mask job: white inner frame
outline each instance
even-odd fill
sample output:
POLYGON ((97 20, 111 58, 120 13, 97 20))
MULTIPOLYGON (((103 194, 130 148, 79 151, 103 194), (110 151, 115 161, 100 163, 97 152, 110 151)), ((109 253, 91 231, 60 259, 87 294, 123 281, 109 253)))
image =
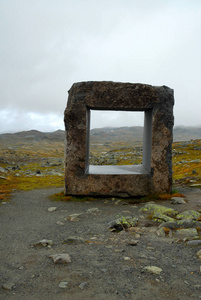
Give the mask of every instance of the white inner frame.
MULTIPOLYGON (((143 152, 142 165, 89 165, 89 159, 90 137, 90 125, 91 113, 91 109, 88 108, 87 111, 87 139, 86 137, 87 144, 86 163, 85 174, 94 174, 101 175, 108 174, 106 175, 128 174, 150 174, 151 170, 151 164, 152 134, 152 109, 146 110, 141 110, 144 111, 144 121, 143 144, 143 152)), ((136 109, 131 111, 135 112, 140 111, 136 109)), ((101 109, 96 109, 99 110, 101 109)), ((111 110, 114 111, 116 110, 111 110)))

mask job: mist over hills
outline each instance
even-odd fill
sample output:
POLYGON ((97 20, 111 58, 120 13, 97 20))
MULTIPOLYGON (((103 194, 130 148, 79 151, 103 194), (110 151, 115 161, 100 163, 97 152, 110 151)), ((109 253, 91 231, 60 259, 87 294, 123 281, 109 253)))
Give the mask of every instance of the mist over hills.
MULTIPOLYGON (((131 140, 140 141, 142 140, 143 132, 143 127, 137 126, 131 127, 117 127, 119 128, 114 127, 96 128, 91 130, 91 143, 102 142, 129 141, 131 140)), ((18 143, 23 140, 24 141, 39 141, 44 139, 48 141, 64 141, 65 137, 65 130, 58 130, 54 132, 42 132, 35 130, 31 130, 29 131, 25 131, 14 133, 10 133, 0 134, 0 144, 6 144, 10 141, 18 143)), ((201 127, 196 127, 176 126, 173 130, 173 136, 174 142, 179 141, 186 141, 198 139, 201 139, 201 127)))

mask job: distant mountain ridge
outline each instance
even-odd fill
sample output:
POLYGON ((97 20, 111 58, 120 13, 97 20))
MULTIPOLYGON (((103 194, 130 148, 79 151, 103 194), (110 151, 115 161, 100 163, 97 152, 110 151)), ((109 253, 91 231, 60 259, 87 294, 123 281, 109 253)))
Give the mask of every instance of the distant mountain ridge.
MULTIPOLYGON (((131 127, 114 127, 96 128, 91 130, 91 141, 94 142, 98 140, 103 142, 108 141, 127 141, 131 139, 138 140, 142 140, 143 132, 143 127, 137 126, 131 127)), ((0 142, 2 143, 10 140, 14 141, 27 140, 37 141, 46 139, 52 141, 64 141, 65 137, 65 130, 59 130, 52 132, 43 132, 36 130, 31 130, 29 131, 25 131, 14 133, 10 133, 0 134, 0 142)), ((173 137, 174 141, 186 141, 198 139, 201 139, 201 127, 197 127, 175 126, 173 132, 173 137)))

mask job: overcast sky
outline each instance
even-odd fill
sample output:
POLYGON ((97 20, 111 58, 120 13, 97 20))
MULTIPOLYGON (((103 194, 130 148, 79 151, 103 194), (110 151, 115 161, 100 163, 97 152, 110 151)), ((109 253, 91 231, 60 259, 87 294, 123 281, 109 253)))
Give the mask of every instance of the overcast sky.
MULTIPOLYGON (((122 82, 143 83, 154 85, 166 85, 174 89, 175 97, 174 113, 175 117, 175 125, 201 125, 201 0, 50 0, 0 0, 0 39, 1 43, 0 52, 0 133, 36 129, 42 131, 52 131, 63 128, 63 114, 67 101, 67 92, 74 82, 87 81, 100 81, 105 80, 122 82)), ((108 126, 132 126, 141 124, 142 116, 130 117, 116 113, 105 116, 106 113, 96 115, 93 119, 93 127, 108 126)))

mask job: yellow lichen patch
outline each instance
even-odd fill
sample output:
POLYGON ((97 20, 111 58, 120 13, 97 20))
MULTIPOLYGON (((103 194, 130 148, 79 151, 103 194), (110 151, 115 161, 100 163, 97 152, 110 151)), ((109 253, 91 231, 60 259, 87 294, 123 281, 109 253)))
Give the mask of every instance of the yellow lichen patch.
POLYGON ((182 184, 191 185, 194 183, 199 184, 201 183, 201 140, 193 140, 189 142, 187 142, 173 143, 173 160, 172 158, 173 164, 173 179, 174 179, 176 183, 182 184))
POLYGON ((11 194, 16 188, 17 186, 15 178, 14 178, 10 176, 5 179, 0 178, 0 200, 3 201, 8 200, 10 198, 11 194))
POLYGON ((17 189, 24 190, 28 190, 44 188, 57 187, 62 187, 64 183, 64 180, 62 176, 52 175, 48 175, 44 176, 39 176, 23 177, 17 178, 17 189))

